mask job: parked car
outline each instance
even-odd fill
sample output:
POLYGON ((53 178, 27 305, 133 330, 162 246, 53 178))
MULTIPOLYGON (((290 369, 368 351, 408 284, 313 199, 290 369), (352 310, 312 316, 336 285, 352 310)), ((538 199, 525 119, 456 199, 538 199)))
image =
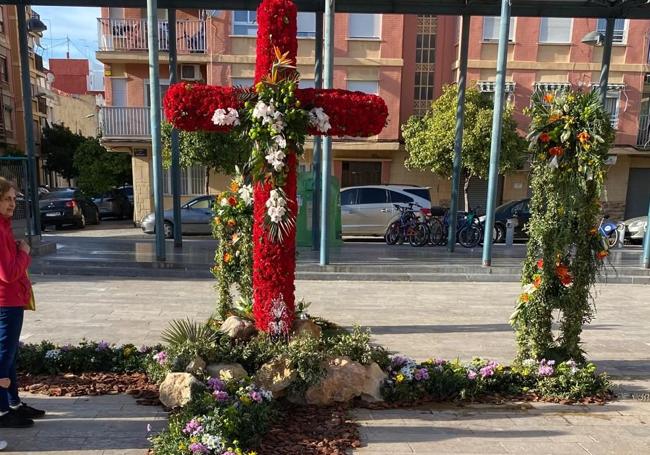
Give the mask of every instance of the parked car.
POLYGON ((93 201, 99 209, 100 213, 100 217, 104 218, 109 217, 113 217, 121 219, 126 219, 132 216, 132 206, 125 192, 121 189, 112 189, 94 198, 93 201))
POLYGON ((99 209, 95 203, 87 196, 79 190, 71 188, 49 192, 40 199, 39 204, 42 227, 52 225, 59 227, 66 225, 73 225, 79 228, 83 228, 88 224, 99 224, 101 220, 99 209))
MULTIPOLYGON (((518 218, 518 224, 514 230, 514 239, 527 239, 528 235, 525 229, 530 219, 530 198, 506 202, 495 209, 495 225, 494 234, 496 242, 504 242, 506 237, 506 230, 507 220, 511 218, 518 218)), ((478 219, 483 225, 485 221, 485 214, 478 219)))
POLYGON ((643 242, 644 236, 648 227, 648 216, 641 216, 639 217, 632 218, 624 221, 625 229, 625 240, 626 240, 633 244, 640 244, 643 242))
MULTIPOLYGON (((183 234, 209 234, 212 232, 211 221, 213 217, 213 206, 215 202, 215 195, 197 197, 184 204, 181 208, 181 221, 183 234)), ((164 213, 164 234, 165 238, 173 238, 173 210, 166 210, 164 213)), ((150 234, 155 233, 155 213, 150 213, 143 218, 141 222, 141 227, 144 232, 150 234)))
POLYGON ((431 208, 430 188, 405 185, 368 185, 343 188, 340 193, 341 209, 342 235, 347 236, 384 236, 388 225, 400 215, 393 204, 406 204, 412 202, 416 203, 425 208, 431 208))
POLYGON ((122 190, 127 197, 130 204, 133 209, 134 203, 134 195, 133 186, 131 185, 123 185, 117 189, 122 190))

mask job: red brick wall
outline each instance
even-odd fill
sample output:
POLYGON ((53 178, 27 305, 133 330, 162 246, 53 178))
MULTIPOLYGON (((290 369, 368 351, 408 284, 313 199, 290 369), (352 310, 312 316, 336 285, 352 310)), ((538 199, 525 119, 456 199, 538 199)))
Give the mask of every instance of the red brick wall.
POLYGON ((55 78, 52 86, 64 92, 72 94, 88 94, 88 83, 87 79, 89 74, 89 63, 87 59, 49 59, 50 71, 54 74, 55 78))

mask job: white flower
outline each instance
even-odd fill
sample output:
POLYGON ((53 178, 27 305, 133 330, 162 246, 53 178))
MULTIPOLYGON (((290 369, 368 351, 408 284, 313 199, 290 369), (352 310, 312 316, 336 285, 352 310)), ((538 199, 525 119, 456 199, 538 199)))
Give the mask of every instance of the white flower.
POLYGON ((255 106, 252 114, 254 118, 260 118, 265 119, 273 113, 274 109, 272 105, 266 105, 263 101, 259 100, 255 106))
POLYGON ((240 187, 238 192, 240 197, 248 207, 252 202, 252 187, 249 185, 244 185, 240 187))
POLYGON ((286 148, 287 144, 286 139, 281 135, 276 135, 273 139, 279 148, 282 149, 286 148))
POLYGON ((227 199, 226 198, 222 198, 220 202, 220 205, 223 206, 228 206, 229 204, 227 199))
POLYGON ((557 158, 557 156, 554 156, 550 163, 547 165, 552 168, 557 169, 559 166, 557 158))
POLYGON ((221 451, 223 444, 221 440, 218 436, 205 433, 202 437, 201 441, 208 449, 213 450, 217 450, 221 451))
POLYGON ((212 120, 215 125, 221 126, 240 125, 238 111, 232 108, 228 108, 227 111, 220 108, 215 111, 212 120))
POLYGON ((277 146, 273 146, 266 151, 268 152, 265 157, 268 163, 273 167, 276 172, 278 172, 285 166, 284 159, 286 155, 282 150, 277 149, 277 146))
POLYGON ((284 207, 278 206, 271 206, 267 208, 267 213, 273 223, 279 223, 283 218, 286 213, 286 209, 284 207))
POLYGON ((530 294, 534 293, 536 289, 537 289, 533 283, 530 283, 524 286, 523 287, 523 293, 530 294))
POLYGON ((318 107, 312 109, 309 113, 310 120, 310 124, 315 127, 320 132, 324 133, 331 129, 331 125, 329 121, 329 117, 322 108, 318 107))

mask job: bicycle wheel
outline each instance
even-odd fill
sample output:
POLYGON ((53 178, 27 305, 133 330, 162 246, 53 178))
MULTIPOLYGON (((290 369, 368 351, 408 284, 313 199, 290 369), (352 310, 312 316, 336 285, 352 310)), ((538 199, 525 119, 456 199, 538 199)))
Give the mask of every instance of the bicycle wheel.
POLYGON ((463 247, 470 248, 476 247, 480 241, 482 236, 481 229, 474 225, 463 227, 458 234, 458 241, 463 247))
POLYGON ((420 247, 424 245, 428 242, 429 238, 429 231, 425 223, 418 223, 413 226, 409 228, 409 233, 408 240, 410 245, 420 247))
POLYGON ((613 248, 617 245, 619 237, 619 231, 616 229, 611 232, 606 238, 607 243, 610 248, 613 248))
POLYGON ((432 245, 437 246, 444 244, 444 229, 442 224, 438 218, 432 218, 429 222, 429 240, 432 245))
POLYGON ((384 237, 386 245, 394 245, 400 240, 401 232, 401 224, 399 221, 395 221, 390 224, 385 233, 384 237))

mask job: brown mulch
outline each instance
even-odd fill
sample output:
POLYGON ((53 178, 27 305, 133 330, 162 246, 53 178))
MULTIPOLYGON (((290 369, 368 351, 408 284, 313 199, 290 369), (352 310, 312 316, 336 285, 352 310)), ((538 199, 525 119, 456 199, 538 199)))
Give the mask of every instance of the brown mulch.
POLYGON ((306 455, 310 454, 333 455, 344 455, 351 449, 361 446, 359 436, 358 425, 347 416, 348 407, 343 405, 330 407, 304 406, 295 406, 288 404, 283 404, 281 408, 281 416, 264 437, 261 445, 257 451, 258 455, 306 455))
POLYGON ((139 405, 160 405, 158 390, 156 385, 149 382, 146 375, 142 373, 85 373, 77 375, 69 373, 57 375, 40 375, 18 374, 18 381, 21 391, 57 397, 69 397, 120 394, 126 393, 133 396, 139 405))

